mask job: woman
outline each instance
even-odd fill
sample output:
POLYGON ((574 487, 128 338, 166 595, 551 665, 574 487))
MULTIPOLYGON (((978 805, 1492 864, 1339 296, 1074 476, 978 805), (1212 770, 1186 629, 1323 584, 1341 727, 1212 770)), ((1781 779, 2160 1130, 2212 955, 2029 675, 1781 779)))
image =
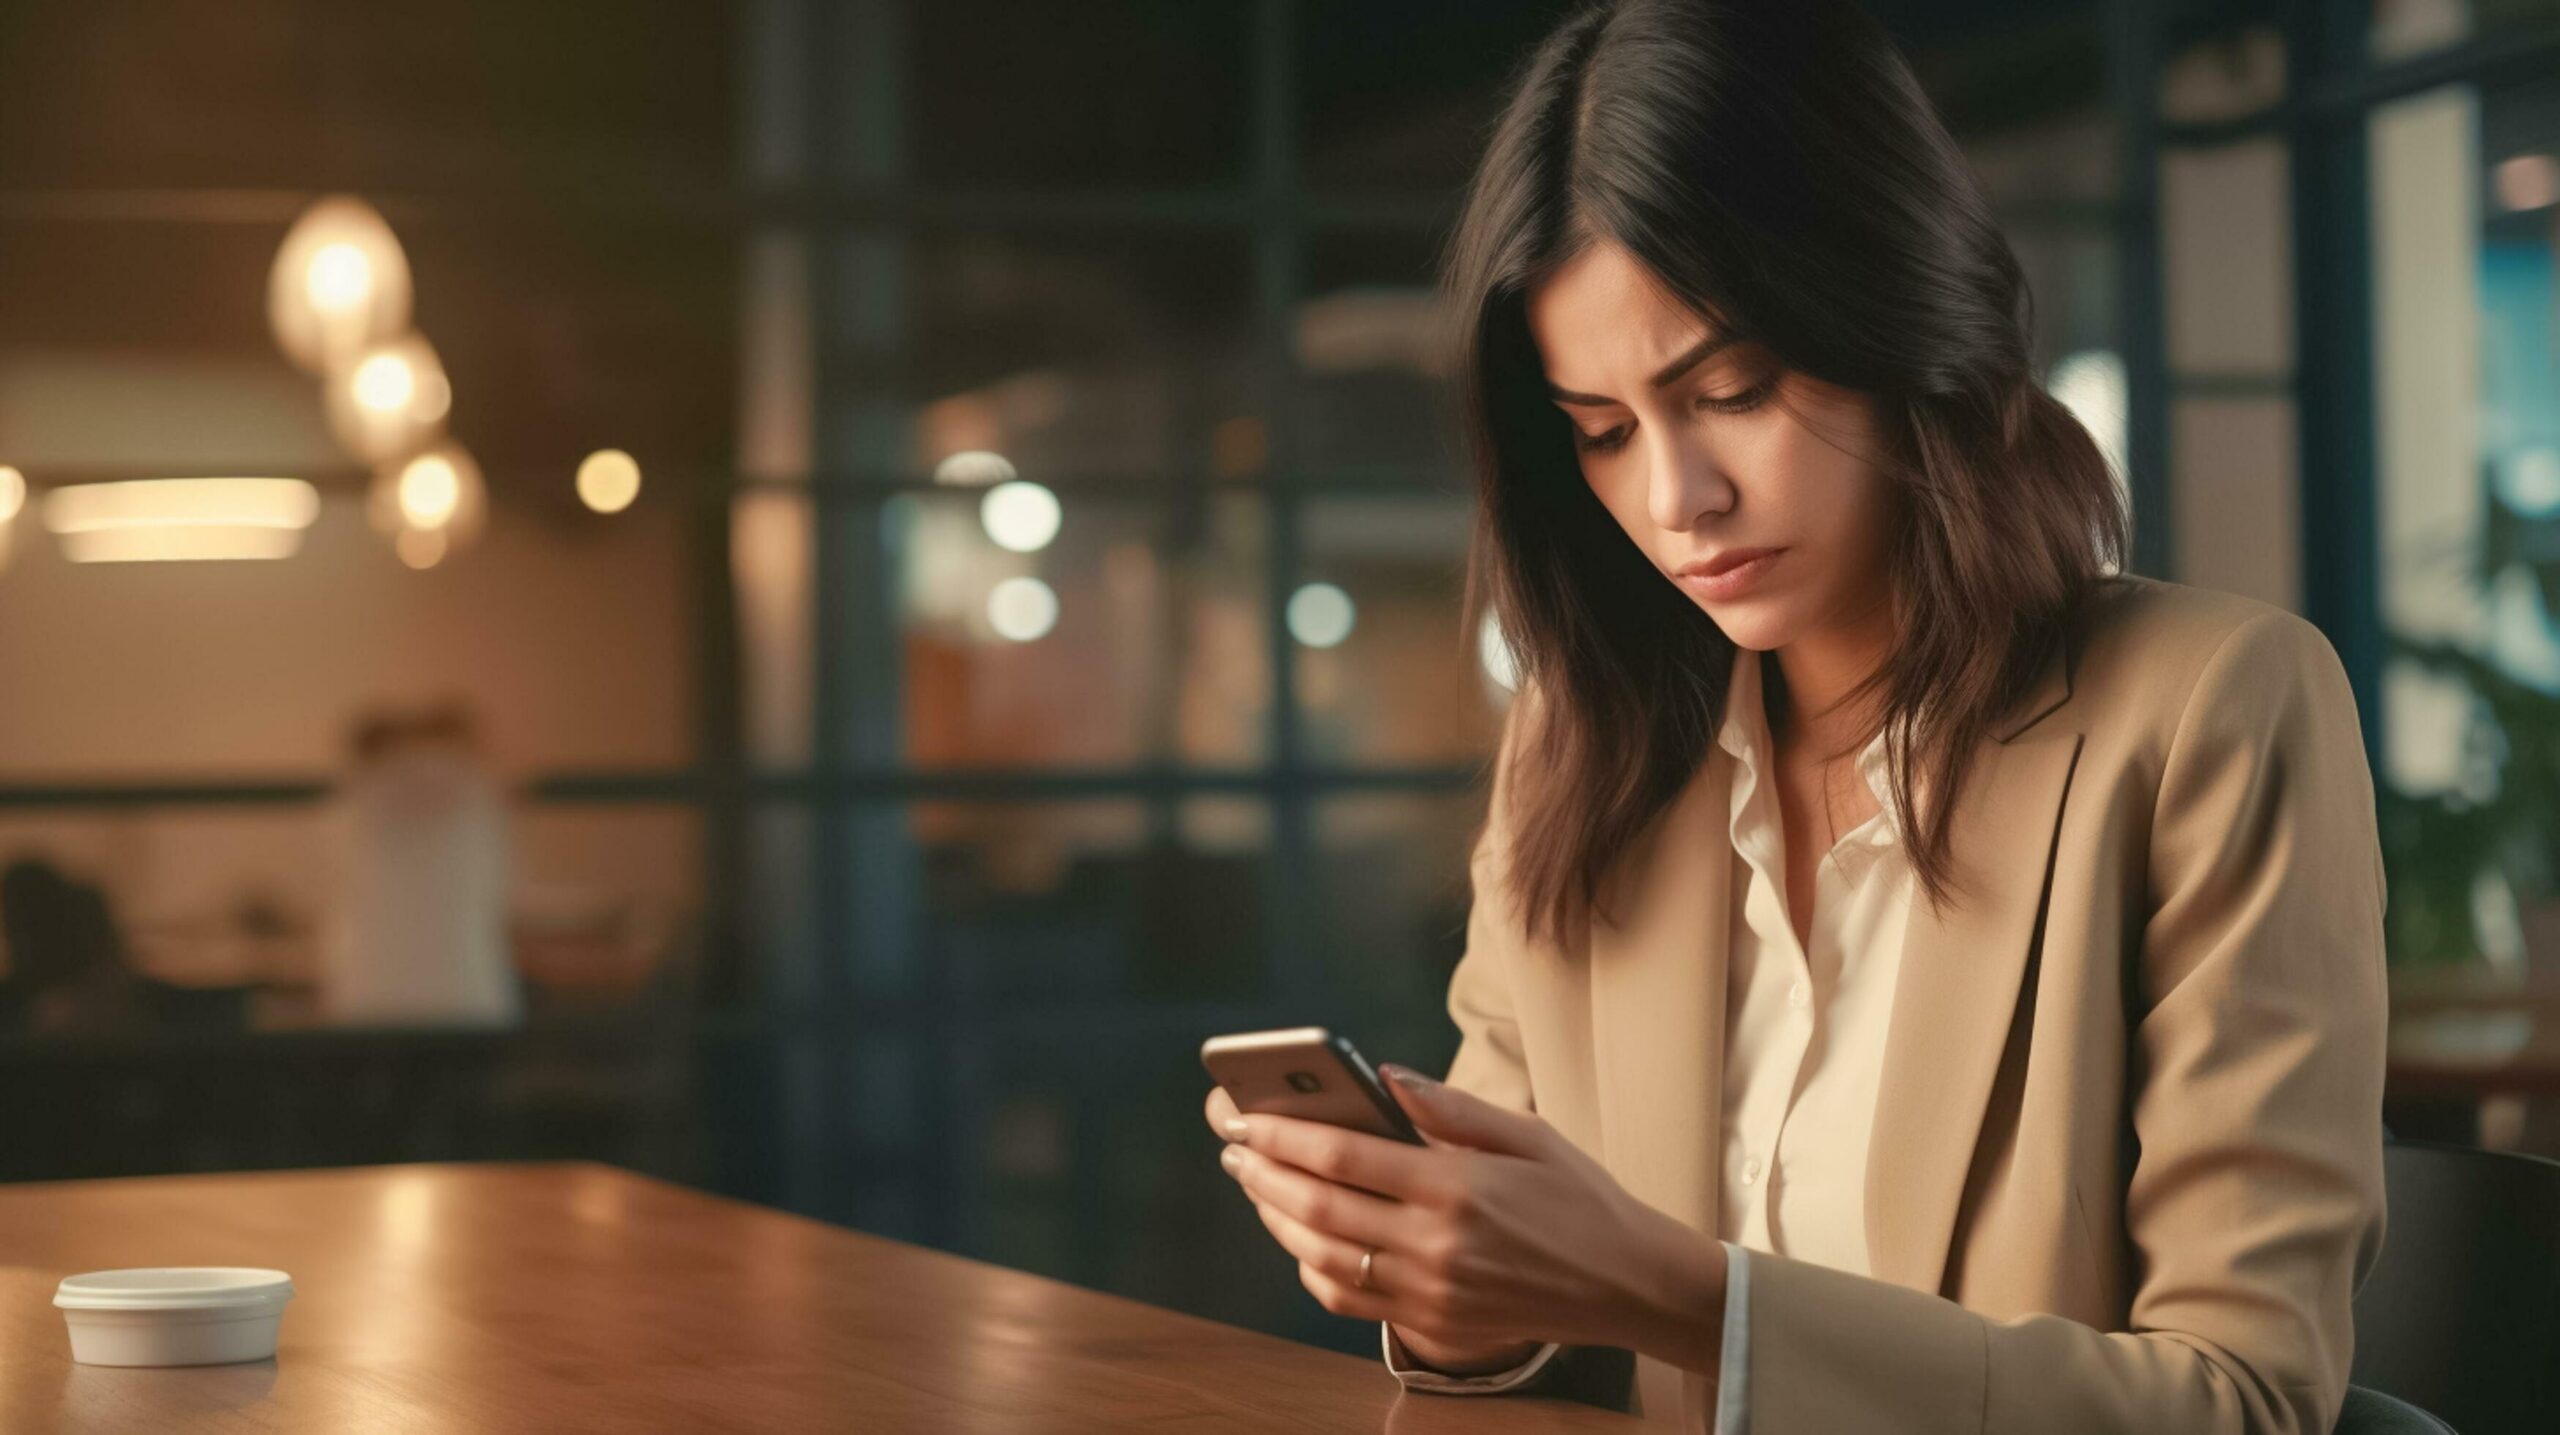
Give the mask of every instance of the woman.
POLYGON ((332 847, 337 863, 337 898, 322 962, 322 1009, 332 1023, 479 1027, 516 1025, 523 1017, 523 996, 507 931, 510 872, 508 824, 504 790, 488 768, 476 722, 464 703, 444 700, 410 712, 369 713, 354 728, 351 769, 339 786, 332 847))
POLYGON ((1327 1309, 1381 1322, 1390 1365, 1408 1386, 1460 1392, 1554 1387, 1633 1356, 1634 1389, 1603 1393, 1656 1419, 1719 1432, 2327 1432, 2345 1394, 2353 1294, 2381 1240, 2382 873, 2354 701, 2333 652, 2307 623, 2247 600, 2110 575, 2124 536, 2114 487, 2091 440, 2032 380, 2021 275, 1962 159, 1879 29, 1844 4, 1626 0, 1576 15, 1534 53, 1476 175, 1446 266, 1481 494, 1475 580, 1524 670, 1473 871, 1477 901, 1447 1002, 1463 1039, 1445 1086, 1397 1077, 1426 1149, 1208 1102, 1228 1166, 1327 1309))

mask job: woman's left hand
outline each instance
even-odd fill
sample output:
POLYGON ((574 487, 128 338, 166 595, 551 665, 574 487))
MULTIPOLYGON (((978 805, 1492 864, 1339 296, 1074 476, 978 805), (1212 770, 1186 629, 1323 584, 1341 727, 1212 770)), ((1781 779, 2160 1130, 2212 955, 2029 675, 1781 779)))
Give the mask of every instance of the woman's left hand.
POLYGON ((1720 1340, 1725 1259, 1721 1245, 1630 1196, 1609 1173, 1540 1117, 1513 1111, 1391 1065, 1388 1085, 1430 1145, 1420 1147, 1305 1119, 1228 1110, 1218 1122, 1231 1144, 1221 1158, 1281 1245, 1298 1258, 1301 1280, 1327 1310, 1353 1318, 1385 1320, 1440 1346, 1478 1348, 1515 1340, 1621 1346, 1709 1372, 1720 1340), (1370 1288, 1359 1286, 1362 1255, 1373 1247, 1370 1288))

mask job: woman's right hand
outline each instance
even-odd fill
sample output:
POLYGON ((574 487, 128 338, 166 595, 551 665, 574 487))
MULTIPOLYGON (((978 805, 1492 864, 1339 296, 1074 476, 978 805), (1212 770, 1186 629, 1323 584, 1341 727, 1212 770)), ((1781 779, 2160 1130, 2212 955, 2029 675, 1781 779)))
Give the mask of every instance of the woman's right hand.
MULTIPOLYGON (((1514 1343, 1491 1347, 1468 1347, 1439 1344, 1396 1325, 1394 1334, 1408 1352, 1438 1373, 1463 1376, 1506 1370, 1530 1358, 1542 1347, 1539 1342, 1514 1343)), ((1204 1105, 1207 1122, 1223 1141, 1227 1140, 1226 1123, 1239 1113, 1229 1094, 1220 1086, 1213 1086, 1204 1105)), ((1281 1223, 1291 1218, 1273 1210, 1257 1199, 1253 1202, 1258 1215, 1277 1241, 1281 1234, 1281 1223)))

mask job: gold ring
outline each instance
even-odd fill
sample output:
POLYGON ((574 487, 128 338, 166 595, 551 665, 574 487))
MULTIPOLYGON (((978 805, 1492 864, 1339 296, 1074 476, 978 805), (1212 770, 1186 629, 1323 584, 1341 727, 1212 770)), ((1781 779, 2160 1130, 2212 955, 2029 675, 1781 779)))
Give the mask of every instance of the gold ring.
POLYGON ((1372 1289, 1371 1281, 1374 1259, 1378 1251, 1376 1247, 1370 1247, 1365 1250, 1360 1263, 1358 1282, 1359 1289, 1372 1289))

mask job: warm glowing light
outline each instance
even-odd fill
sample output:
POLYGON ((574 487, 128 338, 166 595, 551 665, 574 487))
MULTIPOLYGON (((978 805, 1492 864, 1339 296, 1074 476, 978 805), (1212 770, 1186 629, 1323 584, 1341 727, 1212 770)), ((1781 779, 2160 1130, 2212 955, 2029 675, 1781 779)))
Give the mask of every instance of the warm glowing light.
POLYGON ((377 469, 366 499, 367 522, 410 562, 428 550, 425 540, 412 539, 402 548, 403 535, 422 531, 435 533, 442 541, 439 558, 450 558, 476 541, 487 520, 488 492, 478 465, 464 445, 448 439, 400 462, 377 469))
POLYGON ((0 465, 0 523, 4 523, 14 518, 23 508, 28 487, 21 472, 12 466, 0 465))
POLYGON ((374 268, 359 246, 343 241, 324 244, 312 254, 307 271, 307 297, 314 308, 327 314, 356 310, 371 297, 374 268))
POLYGON ((361 362, 353 372, 352 391, 358 404, 375 412, 396 412, 407 407, 416 395, 415 376, 408 362, 396 353, 377 353, 361 362))
POLYGON ((999 484, 988 491, 980 505, 981 522, 990 539, 1002 548, 1021 553, 1037 552, 1054 540, 1062 524, 1062 509, 1056 496, 1041 484, 1016 480, 999 484))
POLYGON ((403 518, 411 525, 421 528, 437 528, 449 521, 457 511, 461 496, 460 479, 451 461, 442 455, 430 453, 414 459, 402 469, 398 481, 398 503, 403 518))
POLYGON ((1026 643, 1037 641, 1053 630, 1061 608, 1055 592, 1045 583, 1034 577, 1018 576, 1000 581, 990 593, 987 603, 987 621, 997 635, 1011 642, 1026 643))
POLYGON ((440 528, 425 529, 405 529, 394 539, 394 548, 401 561, 410 568, 421 571, 435 567, 447 554, 449 542, 446 532, 440 528))
POLYGON ((938 484, 958 486, 989 486, 1011 481, 1018 476, 1014 465, 1000 453, 982 450, 964 450, 947 456, 936 467, 934 481, 938 484))
POLYGON ((370 344, 401 333, 409 326, 411 307, 410 273, 405 255, 387 223, 372 207, 350 196, 332 196, 315 203, 297 219, 280 246, 270 274, 268 304, 271 327, 282 350, 299 365, 317 374, 341 370, 370 344))
POLYGON ((634 502, 641 488, 642 477, 640 467, 629 453, 617 449, 604 449, 591 454, 580 464, 576 476, 576 490, 582 502, 594 512, 609 514, 621 512, 634 502))
POLYGON ((320 506, 317 492, 308 482, 289 478, 193 478, 141 480, 77 485, 54 490, 45 501, 45 525, 58 535, 121 528, 199 525, 243 525, 298 531, 315 521, 320 506))
POLYGON ((319 495, 309 483, 291 478, 201 478, 144 480, 78 485, 54 490, 44 501, 44 525, 60 538, 65 554, 75 562, 282 558, 298 550, 303 533, 319 516, 319 495))
POLYGON ((451 392, 438 354, 422 336, 412 333, 365 346, 328 386, 328 410, 333 429, 350 451, 368 462, 385 463, 411 455, 434 440, 450 408, 451 392))
POLYGON ((299 549, 299 533, 268 528, 203 526, 110 530, 63 535, 60 540, 65 556, 76 563, 119 562, 276 560, 290 556, 299 549))
POLYGON ((1335 584, 1319 582, 1303 585, 1292 594, 1285 611, 1287 625, 1293 637, 1301 644, 1314 649, 1329 649, 1343 642, 1352 633, 1356 619, 1356 607, 1347 592, 1335 584))

